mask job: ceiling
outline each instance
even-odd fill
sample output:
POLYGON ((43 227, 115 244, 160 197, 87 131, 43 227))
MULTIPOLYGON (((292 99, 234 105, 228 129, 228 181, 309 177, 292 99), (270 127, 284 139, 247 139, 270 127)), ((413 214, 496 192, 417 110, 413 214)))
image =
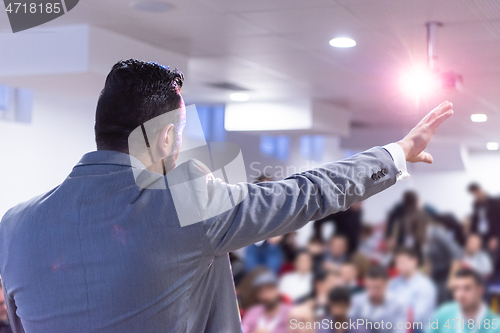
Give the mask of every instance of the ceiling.
MULTIPOLYGON (((169 0, 175 9, 165 13, 149 13, 136 11, 125 0, 82 0, 71 12, 46 25, 61 25, 85 23, 111 30, 187 56, 189 60, 187 75, 184 93, 186 100, 194 102, 226 102, 231 91, 214 88, 211 83, 232 83, 247 89, 253 101, 275 101, 304 97, 341 106, 350 111, 354 127, 351 133, 362 137, 366 128, 379 130, 410 129, 417 119, 444 99, 452 100, 456 114, 440 131, 440 141, 463 142, 480 146, 489 141, 500 141, 500 16, 500 1, 486 0, 197 0, 169 0), (452 70, 464 76, 463 92, 444 91, 417 102, 400 93, 398 85, 400 73, 412 67, 426 63, 426 35, 425 24, 430 20, 444 23, 437 33, 437 50, 439 69, 452 70), (334 49, 328 43, 329 39, 345 35, 356 40, 358 46, 348 49, 334 49), (487 113, 489 122, 474 125, 469 119, 471 113, 487 113)), ((355 140, 358 146, 371 145, 371 137, 364 140, 355 140)), ((6 17, 0 17, 0 29, 9 29, 6 17)))

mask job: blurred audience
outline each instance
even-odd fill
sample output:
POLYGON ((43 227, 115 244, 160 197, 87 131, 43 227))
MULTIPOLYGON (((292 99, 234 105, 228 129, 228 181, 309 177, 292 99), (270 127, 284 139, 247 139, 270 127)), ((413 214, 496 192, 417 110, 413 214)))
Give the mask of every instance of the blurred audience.
POLYGON ((473 211, 470 229, 471 232, 480 235, 483 241, 483 245, 492 249, 498 247, 498 241, 500 238, 500 199, 491 197, 484 191, 480 185, 476 183, 471 183, 468 188, 469 193, 474 197, 473 211))
MULTIPOLYGON (((395 267, 399 275, 391 280, 388 288, 404 306, 407 322, 411 322, 415 321, 425 323, 431 318, 436 305, 436 289, 430 278, 419 271, 419 264, 418 253, 413 248, 402 248, 397 251, 395 258, 395 267)), ((414 330, 416 333, 418 330, 414 330)))
POLYGON ((359 274, 358 269, 355 263, 351 261, 345 261, 340 267, 340 277, 343 284, 346 287, 350 290, 352 294, 354 294, 362 291, 363 289, 359 282, 359 274))
POLYGON ((397 329, 396 322, 405 322, 407 318, 407 314, 405 310, 406 305, 400 302, 396 296, 389 293, 387 289, 389 277, 386 268, 375 265, 370 268, 365 279, 365 292, 356 295, 353 299, 349 314, 351 318, 362 319, 368 321, 381 323, 381 321, 394 323, 394 327, 390 329, 386 327, 382 328, 370 330, 368 331, 383 333, 390 332, 401 333, 406 332, 404 328, 397 329))
POLYGON ((424 258, 430 277, 435 283, 437 291, 437 302, 440 304, 450 299, 451 295, 447 287, 448 280, 454 263, 462 258, 462 249, 451 232, 436 216, 428 226, 427 231, 427 236, 426 245, 424 248, 424 258))
POLYGON ((0 333, 12 333, 12 330, 10 325, 9 322, 7 309, 4 297, 3 288, 1 284, 0 285, 0 333))
POLYGON ((471 268, 480 274, 484 278, 488 277, 492 272, 493 270, 491 258, 487 252, 483 250, 482 245, 482 238, 477 234, 471 234, 467 239, 464 254, 462 261, 463 265, 471 268))
POLYGON ((312 292, 313 273, 312 272, 313 264, 311 255, 305 250, 301 250, 296 253, 294 264, 294 271, 289 273, 284 274, 281 278, 279 285, 279 289, 281 293, 287 296, 292 300, 295 301, 308 295, 312 292))
POLYGON ((314 229, 315 237, 323 238, 322 228, 327 223, 332 223, 334 226, 334 231, 336 235, 342 235, 347 239, 348 249, 348 253, 351 254, 355 252, 358 248, 362 225, 362 202, 353 204, 348 210, 339 212, 314 222, 314 229))
POLYGON ((475 271, 469 268, 465 268, 457 271, 454 276, 453 283, 453 295, 454 301, 443 305, 439 308, 431 322, 431 327, 427 332, 469 332, 473 333, 500 332, 500 318, 489 309, 484 301, 484 297, 485 287, 483 277, 475 271))
POLYGON ((297 232, 291 232, 283 236, 281 240, 280 245, 283 251, 284 262, 282 267, 280 273, 288 272, 293 270, 293 262, 295 258, 296 252, 298 251, 298 247, 296 243, 296 238, 297 232))
POLYGON ((327 328, 323 325, 316 331, 319 333, 336 332, 340 333, 359 332, 367 332, 363 329, 352 328, 348 312, 351 304, 351 293, 349 289, 344 287, 336 287, 329 292, 328 303, 328 311, 326 317, 321 320, 322 325, 327 321, 329 324, 327 328))
POLYGON ((278 280, 274 274, 270 271, 265 271, 258 276, 253 283, 253 288, 256 294, 258 304, 248 310, 242 321, 243 332, 248 333, 287 333, 289 326, 289 313, 292 305, 284 303, 278 288, 278 280))
POLYGON ((402 203, 396 206, 389 217, 387 235, 389 242, 393 248, 407 247, 416 249, 421 259, 422 250, 426 237, 426 229, 430 221, 430 217, 423 208, 416 193, 412 191, 407 191, 404 194, 402 203))
POLYGON ((318 318, 325 316, 327 310, 328 300, 328 294, 333 288, 342 286, 342 281, 340 278, 340 274, 336 271, 328 270, 323 270, 315 274, 313 284, 313 290, 311 294, 303 298, 298 300, 297 303, 305 304, 310 307, 318 318))
POLYGON ((280 245, 280 241, 282 240, 282 236, 278 236, 246 247, 245 254, 245 263, 244 267, 247 272, 251 271, 259 266, 263 266, 278 275, 284 262, 284 255, 282 247, 280 245))
POLYGON ((348 240, 344 235, 335 235, 329 240, 328 248, 325 257, 327 263, 332 267, 337 267, 344 263, 345 261, 349 260, 348 244, 348 240))
MULTIPOLYGON (((315 321, 316 317, 312 310, 310 306, 304 305, 300 305, 292 308, 290 312, 290 323, 287 333, 316 333, 316 330, 314 326, 315 321)), ((320 323, 316 323, 316 327, 318 327, 320 323)))
POLYGON ((311 254, 313 262, 313 271, 315 274, 322 270, 323 270, 323 264, 325 256, 325 245, 322 239, 317 237, 312 237, 309 241, 307 245, 307 249, 310 254, 311 254))
POLYGON ((314 222, 312 234, 304 248, 299 248, 295 232, 251 245, 244 250, 230 255, 242 319, 243 333, 318 333, 322 332, 417 333, 424 331, 445 331, 465 333, 499 332, 500 320, 494 313, 500 310, 500 201, 487 195, 476 183, 468 187, 475 199, 474 211, 469 221, 459 222, 451 212, 443 214, 430 204, 423 204, 413 190, 405 192, 402 199, 389 214, 385 224, 362 225, 362 204, 314 222), (455 329, 453 319, 465 320, 465 326, 455 329), (470 320, 483 323, 481 327, 468 326, 470 320), (330 223, 333 227, 330 236, 324 229, 330 223), (351 325, 359 319, 366 325, 351 325), (483 326, 486 322, 491 323, 490 330, 483 326), (440 325, 430 327, 437 319, 440 325), (378 325, 383 322, 394 326, 378 325))

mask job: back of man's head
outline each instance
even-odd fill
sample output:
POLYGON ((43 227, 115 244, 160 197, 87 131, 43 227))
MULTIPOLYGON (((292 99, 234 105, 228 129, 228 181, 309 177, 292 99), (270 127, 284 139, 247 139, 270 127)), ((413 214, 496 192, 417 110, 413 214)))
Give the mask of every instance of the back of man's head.
POLYGON ((473 193, 479 191, 481 191, 481 187, 478 183, 474 182, 468 185, 468 189, 467 187, 469 193, 473 193))
POLYGON ((133 130, 150 120, 169 111, 179 109, 182 105, 182 99, 180 93, 184 78, 183 74, 178 69, 173 70, 155 63, 130 59, 120 61, 114 65, 107 77, 99 98, 96 110, 95 129, 96 142, 98 150, 113 150, 128 153, 128 137, 133 130))
POLYGON ((417 208, 419 199, 418 196, 418 194, 414 191, 408 190, 410 191, 406 191, 403 195, 403 204, 406 210, 413 210, 417 208))

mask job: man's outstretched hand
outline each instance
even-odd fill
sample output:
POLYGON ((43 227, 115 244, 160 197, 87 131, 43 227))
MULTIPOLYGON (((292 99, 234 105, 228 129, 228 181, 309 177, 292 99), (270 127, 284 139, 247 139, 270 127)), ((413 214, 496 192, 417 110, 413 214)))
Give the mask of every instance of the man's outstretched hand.
POLYGON ((432 163, 433 159, 431 155, 424 151, 432 138, 437 128, 447 119, 453 114, 452 103, 446 101, 442 103, 428 114, 414 127, 408 135, 397 143, 403 148, 407 162, 419 162, 432 163))

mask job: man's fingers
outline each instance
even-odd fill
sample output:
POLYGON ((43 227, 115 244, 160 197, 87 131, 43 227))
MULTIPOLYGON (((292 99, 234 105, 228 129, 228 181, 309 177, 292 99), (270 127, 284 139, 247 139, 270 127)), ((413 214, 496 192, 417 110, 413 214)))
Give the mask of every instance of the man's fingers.
POLYGON ((423 155, 420 157, 422 158, 422 162, 431 164, 433 161, 433 159, 432 155, 426 152, 423 152, 419 155, 423 155))
POLYGON ((447 119, 453 115, 453 110, 448 110, 435 119, 431 125, 434 131, 435 130, 447 119))
POLYGON ((428 114, 428 120, 432 122, 439 117, 447 112, 452 109, 453 105, 452 103, 448 101, 444 101, 437 107, 428 114))
POLYGON ((431 154, 428 153, 423 151, 424 152, 422 152, 413 158, 409 160, 408 161, 412 163, 422 162, 431 164, 433 162, 433 158, 431 154))
POLYGON ((427 163, 431 164, 433 162, 433 158, 432 155, 424 151, 418 155, 418 156, 421 162, 427 163))

